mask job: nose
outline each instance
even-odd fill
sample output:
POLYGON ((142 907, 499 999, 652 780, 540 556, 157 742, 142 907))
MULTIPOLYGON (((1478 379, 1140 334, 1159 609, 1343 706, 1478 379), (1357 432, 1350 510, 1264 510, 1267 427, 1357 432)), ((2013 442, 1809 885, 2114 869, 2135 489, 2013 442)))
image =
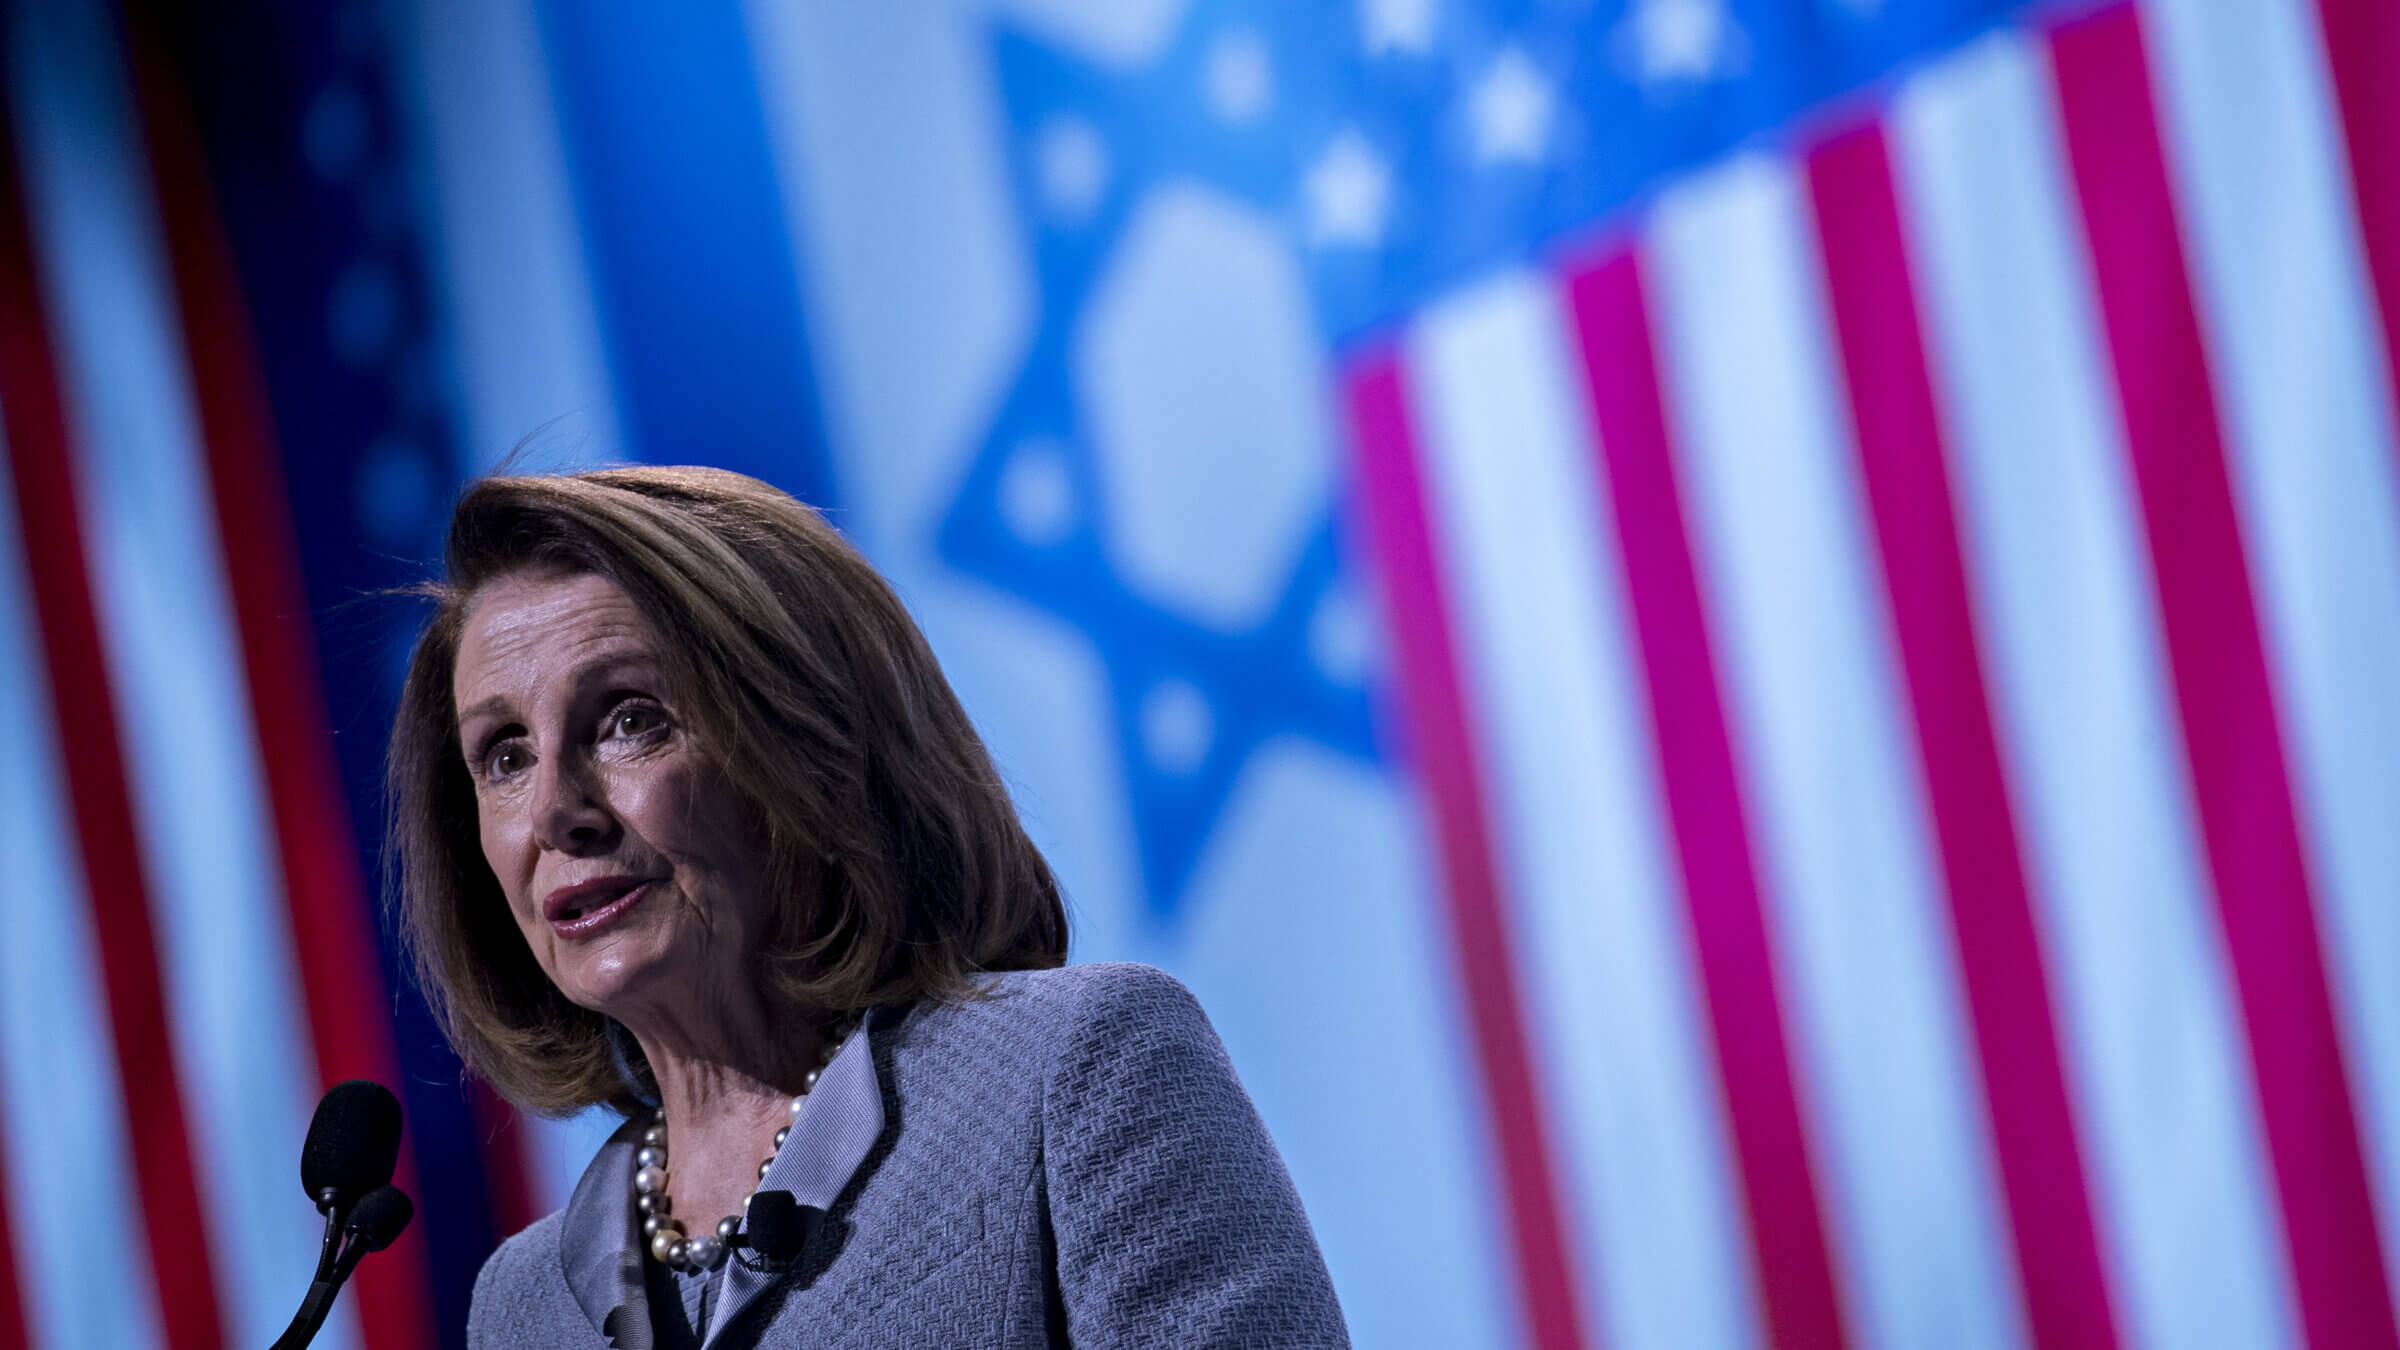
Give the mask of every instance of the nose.
POLYGON ((546 850, 577 856, 603 851, 614 842, 619 826, 583 757, 570 754, 550 756, 536 766, 537 777, 534 822, 537 841, 546 850))

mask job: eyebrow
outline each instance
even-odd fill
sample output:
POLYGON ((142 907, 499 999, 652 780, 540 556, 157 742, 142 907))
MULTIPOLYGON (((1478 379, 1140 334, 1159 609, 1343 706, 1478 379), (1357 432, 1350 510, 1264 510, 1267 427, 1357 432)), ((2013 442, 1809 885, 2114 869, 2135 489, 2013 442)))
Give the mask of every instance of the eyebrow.
POLYGON ((482 700, 470 707, 459 711, 456 719, 459 726, 463 727, 480 717, 504 714, 509 706, 504 696, 494 695, 482 700))

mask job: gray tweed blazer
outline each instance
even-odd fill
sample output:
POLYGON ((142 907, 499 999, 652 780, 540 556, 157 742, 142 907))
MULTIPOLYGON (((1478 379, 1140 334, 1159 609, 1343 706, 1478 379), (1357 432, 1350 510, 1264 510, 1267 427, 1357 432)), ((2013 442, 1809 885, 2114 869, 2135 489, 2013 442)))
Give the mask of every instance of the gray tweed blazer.
MULTIPOLYGON (((1346 1347, 1345 1326, 1311 1230, 1276 1150, 1195 999, 1167 974, 1122 963, 992 977, 989 998, 877 1010, 833 1058, 761 1189, 785 1189, 829 1216, 787 1272, 769 1277, 728 1263, 712 1291, 705 1347, 1346 1347)), ((656 1343, 630 1193, 636 1127, 630 1123, 597 1152, 567 1206, 508 1239, 481 1269, 467 1334, 470 1347, 648 1350, 656 1343)))

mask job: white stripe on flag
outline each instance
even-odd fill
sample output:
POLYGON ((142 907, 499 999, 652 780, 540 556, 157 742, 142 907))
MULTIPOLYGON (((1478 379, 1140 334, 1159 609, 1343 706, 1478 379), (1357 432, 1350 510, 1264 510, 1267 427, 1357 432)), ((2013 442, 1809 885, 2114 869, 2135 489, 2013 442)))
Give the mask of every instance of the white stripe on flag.
POLYGON ((109 1066, 115 1054, 73 819, 66 803, 67 781, 55 738, 73 729, 58 729, 46 693, 46 657, 24 562, 11 478, 0 473, 0 719, 16 730, 10 754, 0 755, 0 855, 9 861, 7 920, 0 924, 0 1130, 17 1270, 0 1275, 18 1282, 35 1345, 66 1349, 161 1344, 155 1283, 149 1278, 148 1239, 130 1165, 142 1120, 126 1121, 109 1066))
MULTIPOLYGON (((103 23, 50 6, 28 25, 14 71, 22 100, 26 188, 38 261, 47 284, 61 385, 76 446, 94 603, 110 662, 136 821, 142 830, 161 965, 212 1243, 239 1258, 217 1264, 234 1340, 265 1344, 281 1332, 317 1261, 318 1225, 293 1172, 314 1098, 316 1073, 289 935, 239 654, 185 373, 173 338, 179 329, 119 60, 103 23)), ((347 1340, 347 1313, 329 1331, 347 1340)))
POLYGON ((2062 1050, 2076 1096, 2101 1226, 2132 1345, 2266 1347, 2291 1344, 2297 1333, 2240 1021, 2192 811, 2146 553, 2045 62, 2024 36, 2005 32, 1911 83, 1893 111, 1896 176, 1913 235, 1932 366, 1949 415, 1969 576, 1975 587, 2004 753, 2008 755, 2060 1011, 2062 1050))
POLYGON ((1484 1086, 1452 956, 1446 949, 1436 827, 1404 782, 1294 738, 1261 750, 1193 881, 1184 939, 1128 953, 1152 961, 1169 957, 1205 1008, 1259 1107, 1305 1203, 1337 1291, 1375 1291, 1345 1312, 1356 1345, 1474 1345, 1522 1342, 1501 1170, 1493 1165, 1484 1086), (1442 1261, 1425 1260, 1427 1231, 1455 1234, 1442 1261))
POLYGON ((813 344, 846 521, 883 568, 920 545, 955 493, 996 391, 1014 374, 1038 302, 1005 169, 1011 158, 992 75, 988 18, 973 8, 945 5, 795 5, 773 0, 745 0, 766 124, 810 321, 823 340, 813 344))
POLYGON ((394 26, 405 77, 399 86, 421 92, 415 111, 430 159, 436 227, 427 240, 459 350, 464 409, 461 471, 484 472, 530 435, 525 469, 598 463, 622 457, 622 440, 592 297, 576 208, 555 126, 556 116, 533 0, 433 0, 406 7, 408 17, 394 26))
POLYGON ((1692 943, 1671 867, 1617 556, 1598 533, 1606 510, 1593 460, 1586 403, 1568 359, 1572 335, 1550 282, 1521 274, 1503 277, 1436 306, 1407 344, 1432 532, 1456 606, 1458 659, 1487 783, 1498 870, 1514 909, 1529 1031, 1550 1093, 1566 1209, 1581 1235, 1579 1258, 1610 1346, 1749 1346, 1759 1335, 1751 1257, 1735 1194, 1725 1115, 1695 980, 1692 943))
POLYGON ((2149 28, 2164 134, 2225 424, 2229 455, 2317 898, 2319 923, 2380 1215, 2388 1279, 2400 1289, 2400 904, 2400 701, 2392 696, 2400 673, 2400 498, 2391 404, 2317 19, 2308 0, 2153 0, 2149 28))
POLYGON ((1911 757, 1905 700, 1880 603, 1868 525, 1836 390, 1839 384, 1801 186, 1784 161, 1748 156, 1669 191, 1648 227, 1668 408, 1682 432, 1695 548, 1722 649, 1729 715, 1743 763, 1787 988, 1796 1051, 1858 1337, 1865 1346, 2011 1347, 2024 1339, 2015 1288, 1928 824, 1911 757))
POLYGON ((624 1121, 608 1107, 593 1107, 563 1121, 520 1113, 519 1120, 529 1205, 537 1217, 562 1208, 602 1145, 624 1121))
MULTIPOLYGON (((406 88, 421 92, 414 111, 433 167, 435 228, 427 242, 460 352, 463 422, 458 470, 469 474, 487 471, 529 436, 521 470, 577 466, 620 458, 622 443, 574 200, 561 146, 534 0, 429 0, 396 26, 406 88)), ((563 1207, 595 1149, 617 1123, 612 1113, 595 1109, 565 1123, 528 1115, 520 1116, 528 1200, 536 1214, 563 1207)))

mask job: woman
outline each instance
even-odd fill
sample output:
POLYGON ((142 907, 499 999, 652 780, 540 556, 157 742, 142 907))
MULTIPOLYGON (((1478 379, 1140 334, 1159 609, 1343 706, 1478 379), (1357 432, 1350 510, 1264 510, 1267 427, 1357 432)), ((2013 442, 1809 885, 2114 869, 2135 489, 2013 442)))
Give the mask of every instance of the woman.
POLYGON ((522 1108, 559 1115, 606 1103, 627 1120, 591 1163, 567 1206, 504 1242, 477 1279, 468 1334, 474 1346, 768 1346, 1343 1345, 1346 1337, 1324 1267, 1283 1167, 1196 1003, 1169 977, 1136 965, 1063 968, 1068 930, 1058 888, 921 636, 883 580, 812 510, 751 478, 703 468, 637 468, 475 483, 455 509, 438 609, 412 656, 388 763, 400 907, 425 989, 464 1062, 522 1108), (762 1257, 743 1218, 753 1190, 789 1192, 808 1222, 797 1248, 762 1257))

